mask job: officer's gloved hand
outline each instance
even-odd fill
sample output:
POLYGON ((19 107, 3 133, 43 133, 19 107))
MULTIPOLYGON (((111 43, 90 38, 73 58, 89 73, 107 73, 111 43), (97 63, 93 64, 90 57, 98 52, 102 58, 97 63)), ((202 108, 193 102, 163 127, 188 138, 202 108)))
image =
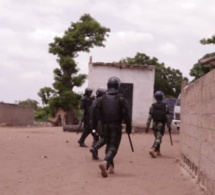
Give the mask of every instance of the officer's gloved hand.
POLYGON ((97 136, 98 134, 96 130, 94 129, 93 128, 92 133, 93 135, 97 136))

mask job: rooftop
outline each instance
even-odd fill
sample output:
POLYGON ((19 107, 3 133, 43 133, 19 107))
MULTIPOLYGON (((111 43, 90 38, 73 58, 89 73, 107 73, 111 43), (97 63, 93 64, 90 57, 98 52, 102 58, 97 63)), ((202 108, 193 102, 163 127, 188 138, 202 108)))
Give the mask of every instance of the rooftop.
POLYGON ((148 65, 144 64, 146 65, 138 64, 125 64, 114 62, 110 63, 100 62, 92 62, 92 57, 90 57, 89 65, 90 63, 93 66, 108 66, 117 67, 121 69, 124 68, 132 68, 147 69, 151 70, 155 69, 155 66, 153 65, 148 65))

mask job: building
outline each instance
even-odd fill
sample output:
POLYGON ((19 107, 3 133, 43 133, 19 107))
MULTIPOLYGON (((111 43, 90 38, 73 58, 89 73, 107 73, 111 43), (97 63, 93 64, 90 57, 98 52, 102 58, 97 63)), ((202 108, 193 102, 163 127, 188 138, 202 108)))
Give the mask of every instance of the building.
POLYGON ((128 100, 129 105, 130 113, 132 117, 132 126, 137 128, 141 128, 145 127, 148 115, 150 105, 153 101, 154 77, 155 73, 155 69, 153 65, 131 65, 115 63, 92 62, 92 56, 89 61, 88 86, 90 87, 95 91, 100 87, 107 88, 107 81, 110 77, 114 76, 118 77, 121 81, 121 86, 120 91, 125 95, 128 100))

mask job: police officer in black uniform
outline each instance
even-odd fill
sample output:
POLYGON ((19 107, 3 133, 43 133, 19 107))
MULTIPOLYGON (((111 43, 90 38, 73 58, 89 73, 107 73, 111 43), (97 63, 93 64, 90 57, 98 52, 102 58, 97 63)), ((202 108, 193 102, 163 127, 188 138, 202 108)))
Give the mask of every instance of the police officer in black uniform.
POLYGON ((92 154, 92 159, 96 160, 100 159, 98 157, 98 149, 99 149, 105 145, 105 141, 103 135, 102 125, 101 121, 98 121, 95 111, 96 111, 96 106, 100 98, 105 94, 107 90, 103 88, 98 88, 96 92, 96 100, 94 100, 91 106, 90 113, 91 122, 92 130, 93 140, 92 149, 91 147, 90 151, 92 154))
POLYGON ((108 88, 106 94, 101 97, 101 100, 100 98, 96 107, 96 112, 98 120, 101 121, 103 128, 103 134, 106 145, 105 157, 103 162, 99 164, 99 167, 101 171, 101 175, 104 177, 107 177, 109 172, 109 174, 114 173, 114 158, 116 155, 121 141, 122 133, 122 122, 125 122, 126 126, 126 131, 129 135, 131 132, 131 119, 129 114, 128 103, 124 96, 123 95, 119 93, 120 82, 119 78, 115 77, 112 77, 108 79, 107 88, 108 88))
MULTIPOLYGON (((99 140, 99 139, 102 135, 102 130, 97 128, 98 124, 98 120, 96 119, 95 110, 96 105, 100 97, 106 93, 106 89, 100 87, 100 88, 97 89, 96 94, 96 99, 94 99, 89 109, 89 115, 90 123, 91 133, 93 137, 92 149, 95 145, 96 145, 99 140)), ((98 159, 98 158, 94 156, 96 155, 93 155, 93 159, 98 159)))
POLYGON ((152 104, 149 110, 149 114, 146 126, 146 133, 148 133, 151 122, 153 119, 153 123, 152 127, 155 139, 151 149, 149 153, 150 154, 152 158, 154 158, 161 155, 160 151, 161 141, 162 143, 162 138, 164 134, 165 130, 165 126, 166 124, 170 132, 171 130, 171 122, 169 112, 169 108, 167 104, 163 102, 162 101, 164 97, 164 95, 162 91, 156 91, 154 95, 156 102, 152 104))
POLYGON ((81 100, 81 108, 83 111, 83 118, 82 120, 84 124, 84 129, 80 138, 78 141, 78 142, 81 148, 82 147, 87 147, 85 143, 85 140, 87 137, 91 132, 89 120, 89 109, 91 105, 94 98, 94 97, 90 96, 92 95, 92 89, 90 88, 86 88, 85 91, 83 98, 81 100))

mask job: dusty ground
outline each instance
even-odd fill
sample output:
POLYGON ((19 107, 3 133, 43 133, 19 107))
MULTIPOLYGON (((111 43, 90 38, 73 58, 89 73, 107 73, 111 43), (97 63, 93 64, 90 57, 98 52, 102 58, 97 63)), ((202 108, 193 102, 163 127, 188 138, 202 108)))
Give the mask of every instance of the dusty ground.
MULTIPOLYGON (((0 194, 3 195, 100 195, 160 195, 202 195, 203 192, 191 177, 180 167, 178 162, 179 154, 179 134, 177 131, 173 132, 173 138, 174 146, 170 145, 168 134, 165 135, 162 145, 162 150, 163 156, 155 159, 153 159, 149 156, 148 152, 153 141, 153 134, 131 134, 131 138, 134 146, 134 151, 132 154, 127 135, 124 133, 118 154, 115 159, 115 174, 111 175, 107 178, 102 178, 98 166, 99 162, 101 162, 104 156, 104 147, 99 151, 100 161, 93 161, 88 148, 80 148, 77 143, 80 134, 65 132, 59 127, 29 128, 7 128, 0 127, 0 194)), ((86 139, 86 144, 90 146, 92 141, 91 135, 86 139)))

